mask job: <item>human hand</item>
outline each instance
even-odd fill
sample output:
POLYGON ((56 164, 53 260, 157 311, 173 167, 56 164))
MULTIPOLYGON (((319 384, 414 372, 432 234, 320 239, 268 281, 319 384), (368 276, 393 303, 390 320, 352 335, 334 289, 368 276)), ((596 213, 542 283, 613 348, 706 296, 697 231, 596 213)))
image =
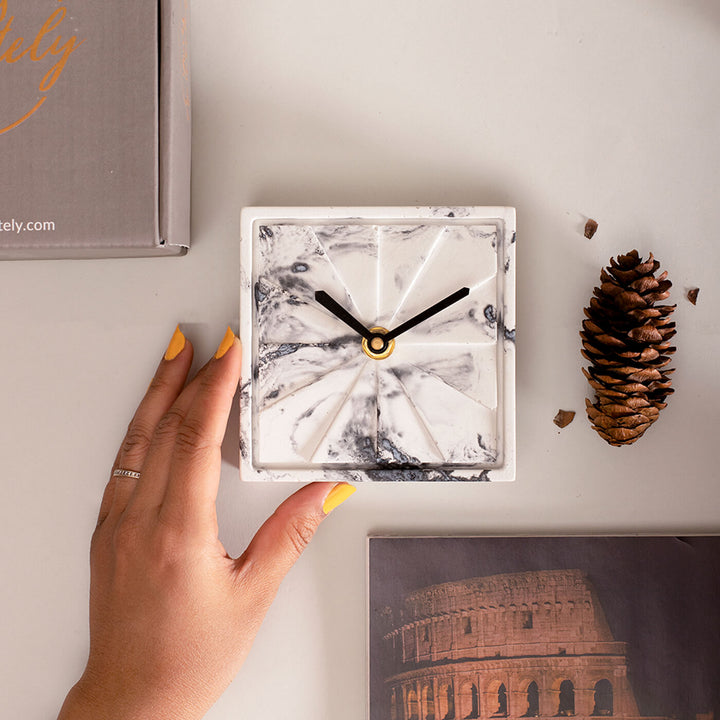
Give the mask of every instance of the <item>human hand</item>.
POLYGON ((105 489, 91 546, 90 623, 90 654, 85 672, 70 692, 57 720, 133 720, 148 719, 198 720, 211 707, 239 670, 281 581, 310 540, 322 519, 355 490, 345 483, 311 483, 289 497, 263 525, 240 558, 232 559, 219 541, 215 504, 221 467, 221 444, 240 375, 241 346, 229 328, 216 354, 185 387, 194 349, 178 329, 127 431, 113 468, 140 472, 140 478, 113 476, 105 489))

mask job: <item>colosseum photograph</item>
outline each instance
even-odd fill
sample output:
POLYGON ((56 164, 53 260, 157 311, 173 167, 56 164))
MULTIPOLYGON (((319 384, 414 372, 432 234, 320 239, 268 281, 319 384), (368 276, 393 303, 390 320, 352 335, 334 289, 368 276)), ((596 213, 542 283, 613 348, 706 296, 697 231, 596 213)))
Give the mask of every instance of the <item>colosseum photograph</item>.
POLYGON ((448 720, 520 718, 619 718, 623 720, 720 720, 720 537, 401 538, 369 538, 369 720, 448 720))

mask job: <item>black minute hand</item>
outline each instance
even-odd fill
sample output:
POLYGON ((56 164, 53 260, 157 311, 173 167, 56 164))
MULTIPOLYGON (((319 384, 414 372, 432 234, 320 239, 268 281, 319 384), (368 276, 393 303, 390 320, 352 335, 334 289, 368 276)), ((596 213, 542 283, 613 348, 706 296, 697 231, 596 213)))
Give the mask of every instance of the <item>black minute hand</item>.
POLYGON ((403 323, 393 330, 383 336, 384 341, 388 341, 394 338, 443 310, 468 295, 470 291, 468 287, 463 287, 442 300, 436 303, 422 312, 403 323))
POLYGON ((371 332, 357 320, 344 308, 329 295, 324 291, 320 290, 315 292, 315 299, 328 310, 358 333, 369 341, 373 336, 371 332))

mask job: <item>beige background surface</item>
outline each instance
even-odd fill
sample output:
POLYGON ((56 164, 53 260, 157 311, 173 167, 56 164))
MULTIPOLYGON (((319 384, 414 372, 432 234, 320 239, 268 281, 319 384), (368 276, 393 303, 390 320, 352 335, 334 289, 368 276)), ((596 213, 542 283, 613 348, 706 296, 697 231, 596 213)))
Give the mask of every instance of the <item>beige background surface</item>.
MULTIPOLYGON (((206 0, 193 6, 194 119, 193 248, 183 259, 16 263, 0 264, 2 323, 0 450, 1 464, 0 715, 5 718, 54 717, 63 695, 83 667, 87 645, 88 545, 102 488, 122 433, 178 320, 195 344, 199 362, 212 353, 227 323, 238 326, 238 214, 243 205, 513 205, 518 211, 518 479, 513 485, 366 485, 325 523, 311 547, 287 579, 242 673, 209 715, 214 720, 268 717, 359 720, 365 716, 365 538, 368 533, 433 533, 720 532, 717 448, 720 331, 718 318, 720 117, 720 10, 717 3, 638 0, 517 2, 372 0, 362 3, 206 0), (647 436, 631 448, 613 449, 598 438, 581 413, 586 392, 577 336, 583 308, 608 258, 633 248, 654 252, 675 283, 677 342, 675 396, 647 436), (559 407, 580 411, 576 421, 560 432, 551 421, 559 407), (600 223, 592 242, 581 236, 588 215, 600 223), (690 286, 702 288, 696 308, 683 298, 690 286)), ((240 553, 258 525, 293 487, 239 484, 235 415, 226 444, 219 504, 221 535, 231 553, 240 553)))

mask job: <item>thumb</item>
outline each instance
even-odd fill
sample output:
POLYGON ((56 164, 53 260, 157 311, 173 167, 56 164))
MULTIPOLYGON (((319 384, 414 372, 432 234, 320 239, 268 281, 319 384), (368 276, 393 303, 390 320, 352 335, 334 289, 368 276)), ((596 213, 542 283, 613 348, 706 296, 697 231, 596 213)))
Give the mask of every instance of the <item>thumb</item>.
POLYGON ((323 519, 334 509, 354 493, 356 488, 346 483, 315 482, 301 488, 283 502, 257 532, 243 555, 236 561, 238 568, 246 577, 251 576, 260 586, 270 590, 274 594, 282 581, 309 543, 323 519))

